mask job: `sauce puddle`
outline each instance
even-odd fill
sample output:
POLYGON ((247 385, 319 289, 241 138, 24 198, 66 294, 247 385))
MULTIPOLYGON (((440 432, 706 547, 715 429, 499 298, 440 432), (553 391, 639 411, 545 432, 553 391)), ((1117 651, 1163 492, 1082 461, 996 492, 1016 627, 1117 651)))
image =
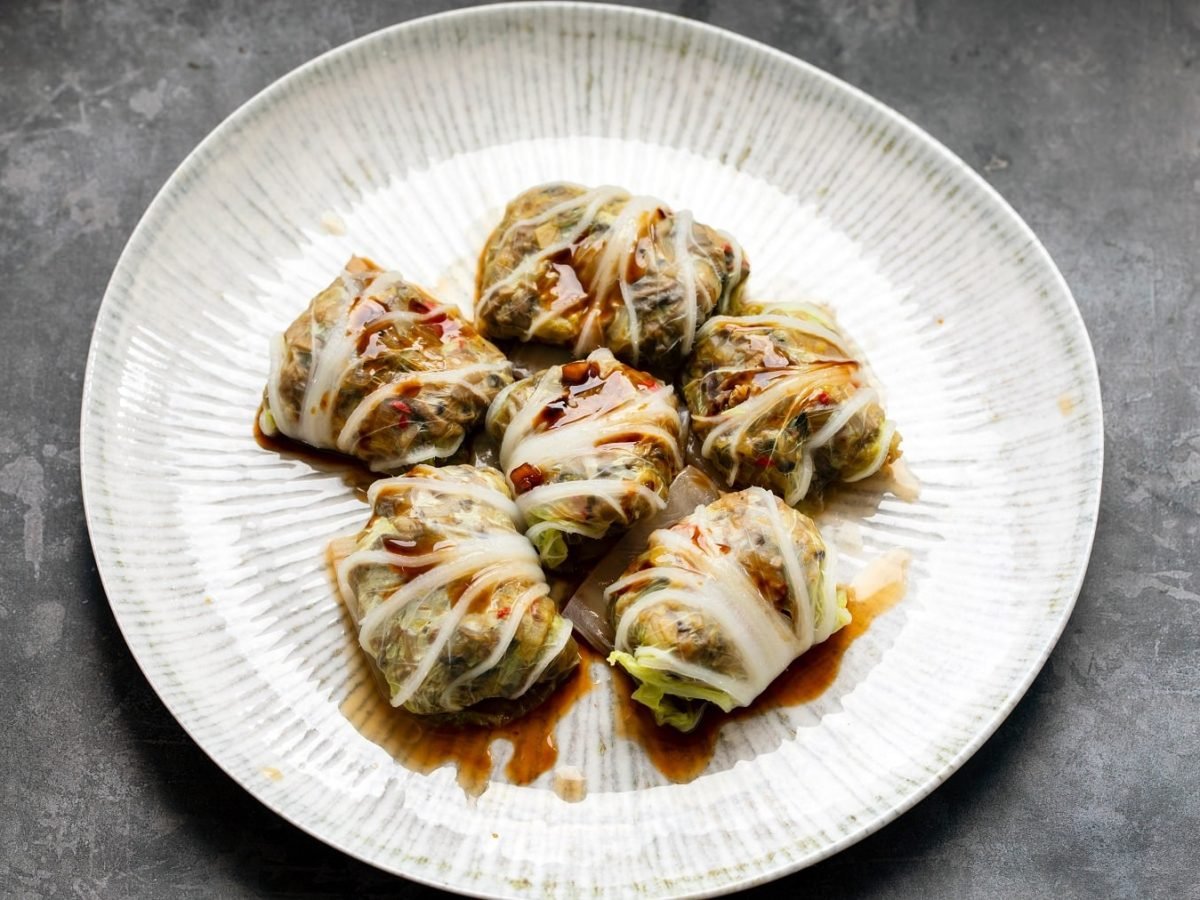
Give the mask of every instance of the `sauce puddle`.
POLYGON ((376 481, 387 476, 380 473, 374 473, 353 459, 334 451, 318 449, 280 434, 272 436, 263 433, 259 423, 259 414, 256 414, 253 426, 253 436, 259 447, 276 454, 285 459, 302 460, 316 470, 338 476, 354 493, 357 498, 365 502, 369 488, 376 481))
POLYGON ((580 698, 594 688, 589 666, 595 655, 583 650, 581 663, 545 701, 511 723, 499 726, 455 726, 434 724, 402 709, 393 708, 380 691, 374 679, 366 672, 340 707, 342 714, 366 738, 386 750, 393 759, 410 770, 426 774, 448 763, 456 765, 458 783, 468 795, 478 796, 488 787, 494 764, 492 742, 502 739, 512 743, 513 753, 504 770, 507 780, 516 785, 527 785, 555 766, 558 755, 555 733, 558 724, 580 698))
POLYGON ((360 673, 350 693, 340 705, 340 712, 366 739, 386 750, 398 764, 425 775, 448 763, 456 766, 458 783, 468 795, 477 796, 486 791, 494 766, 492 743, 499 739, 508 740, 514 751, 504 770, 509 782, 520 785, 529 784, 556 765, 558 754, 555 733, 558 724, 581 697, 594 688, 590 663, 600 658, 587 646, 580 646, 581 662, 545 700, 516 720, 504 725, 452 725, 435 723, 400 708, 392 707, 378 683, 373 667, 358 645, 357 626, 338 589, 336 565, 353 546, 353 538, 332 541, 326 551, 326 568, 334 595, 338 598, 346 633, 352 645, 347 649, 357 664, 360 673))
POLYGON ((756 716, 770 710, 797 706, 817 698, 836 681, 843 657, 853 642, 866 631, 875 619, 895 606, 905 594, 907 557, 889 553, 867 567, 857 581, 867 590, 850 600, 851 622, 822 643, 811 649, 784 671, 750 706, 723 713, 714 707, 708 710, 692 733, 682 733, 669 726, 658 726, 648 708, 633 700, 634 680, 618 667, 612 669, 617 700, 615 712, 617 735, 639 744, 660 773, 674 783, 691 782, 706 769, 713 757, 720 731, 728 723, 756 716))

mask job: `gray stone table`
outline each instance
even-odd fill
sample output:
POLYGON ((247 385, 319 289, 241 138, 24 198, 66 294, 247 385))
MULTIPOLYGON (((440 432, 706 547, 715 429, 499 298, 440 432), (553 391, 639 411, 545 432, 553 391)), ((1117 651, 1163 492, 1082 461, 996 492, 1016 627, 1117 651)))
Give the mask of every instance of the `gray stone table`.
MULTIPOLYGON (((734 30, 804 58, 884 100, 940 138, 998 189, 1039 233, 1075 291, 1099 358, 1107 436, 1103 502, 1091 566, 1075 613, 1042 674, 1005 724, 955 776, 907 815, 851 849, 760 893, 799 892, 828 897, 1198 897, 1200 836, 1200 363, 1200 3, 913 0, 685 1, 655 5, 734 30)), ((79 496, 79 392, 92 325, 109 273, 140 214, 183 156, 241 101, 319 52, 385 25, 452 6, 437 2, 234 0, 0 0, 0 893, 19 897, 434 896, 434 891, 384 875, 325 846, 268 812, 220 771, 175 723, 137 669, 111 615, 92 558, 79 496)))

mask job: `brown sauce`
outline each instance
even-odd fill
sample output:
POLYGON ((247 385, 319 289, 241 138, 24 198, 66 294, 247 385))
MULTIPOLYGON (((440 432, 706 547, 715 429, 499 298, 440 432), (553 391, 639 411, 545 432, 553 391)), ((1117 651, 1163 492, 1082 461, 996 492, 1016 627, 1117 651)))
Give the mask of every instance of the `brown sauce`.
POLYGON ((433 723, 426 718, 392 707, 380 686, 371 663, 365 657, 357 642, 357 627, 337 584, 336 566, 347 549, 330 544, 326 553, 326 567, 333 593, 344 601, 339 604, 346 632, 351 641, 350 654, 358 672, 351 691, 339 707, 343 715, 366 738, 386 750, 396 762, 424 775, 450 763, 456 766, 458 783, 469 795, 477 796, 487 789, 494 766, 492 743, 500 738, 511 743, 513 751, 504 771, 511 784, 527 785, 552 768, 557 760, 556 727, 579 699, 596 685, 591 675, 591 663, 600 658, 588 647, 580 645, 581 663, 546 700, 513 722, 497 726, 455 726, 433 723))
POLYGON ((286 459, 302 460, 318 471, 336 475, 353 491, 357 497, 365 502, 367 491, 374 482, 386 476, 372 472, 360 463, 335 451, 319 449, 282 435, 268 436, 262 430, 259 423, 259 414, 255 414, 253 433, 255 441, 262 449, 275 453, 286 459))
POLYGON ((527 785, 555 766, 558 755, 555 733, 558 724, 580 698, 594 687, 589 664, 596 656, 582 649, 583 661, 546 700, 517 720, 502 726, 456 726, 431 724, 427 719, 393 707, 384 697, 364 663, 362 676, 340 708, 343 715, 366 738, 386 750, 396 762, 413 771, 425 774, 451 763, 457 768, 457 781, 465 792, 474 797, 484 792, 491 778, 494 762, 492 747, 495 740, 508 740, 514 752, 503 770, 507 780, 516 785, 527 785))
POLYGON ((617 734, 638 743, 656 768, 668 779, 677 783, 689 782, 702 774, 712 760, 720 731, 727 723, 759 715, 769 710, 798 706, 818 698, 835 682, 844 655, 852 643, 867 630, 875 618, 892 608, 903 596, 905 588, 903 580, 897 580, 868 595, 851 602, 852 621, 823 643, 811 649, 788 668, 749 706, 724 714, 715 708, 709 709, 693 731, 685 734, 670 727, 657 726, 650 710, 632 698, 634 680, 616 667, 613 671, 617 700, 615 713, 617 734))
POLYGON ((425 562, 414 564, 406 564, 405 558, 420 557, 449 549, 455 545, 451 541, 437 540, 430 532, 422 532, 415 539, 407 540, 392 536, 384 536, 380 542, 383 549, 397 558, 391 567, 407 580, 411 580, 431 570, 437 563, 425 562))
POLYGON ((642 384, 623 377, 621 372, 617 370, 604 377, 598 375, 592 376, 578 385, 568 385, 562 396, 546 404, 535 416, 534 425, 546 429, 561 427, 586 419, 602 417, 628 400, 642 384))
POLYGON ((366 338, 377 333, 382 328, 387 327, 386 324, 373 324, 387 314, 388 310, 386 306, 377 300, 365 298, 361 294, 352 299, 349 313, 348 326, 349 330, 362 332, 359 339, 358 350, 360 356, 364 350, 364 342, 366 338))
MULTIPOLYGON (((486 790, 494 769, 493 742, 507 740, 514 750, 503 771, 508 781, 518 785, 529 784, 555 766, 558 754, 554 731, 580 698, 595 687, 590 666, 603 658, 583 642, 578 642, 582 663, 541 704, 513 722, 498 726, 455 726, 433 723, 425 718, 391 706, 378 685, 370 665, 357 645, 355 624, 344 604, 340 604, 359 674, 350 693, 339 707, 343 715, 364 737, 386 750, 396 762, 424 775, 450 763, 456 767, 458 784, 470 795, 477 796, 486 790)), ((720 731, 726 724, 774 709, 797 706, 817 698, 835 681, 845 652, 876 618, 897 604, 905 592, 904 580, 898 577, 866 595, 851 600, 852 622, 791 665, 749 707, 724 714, 710 708, 695 730, 687 734, 656 724, 650 711, 632 699, 634 681, 617 667, 610 667, 616 692, 615 721, 617 735, 639 744, 656 768, 671 781, 681 783, 693 780, 707 768, 713 757, 720 731)), ((311 462, 332 457, 334 466, 349 466, 340 456, 302 446, 297 455, 311 462)), ((285 453, 297 442, 265 438, 255 423, 255 435, 262 446, 285 453)), ((332 546, 326 559, 334 593, 338 595, 335 567, 338 560, 332 546)), ((567 578, 564 582, 568 595, 575 582, 567 578)))

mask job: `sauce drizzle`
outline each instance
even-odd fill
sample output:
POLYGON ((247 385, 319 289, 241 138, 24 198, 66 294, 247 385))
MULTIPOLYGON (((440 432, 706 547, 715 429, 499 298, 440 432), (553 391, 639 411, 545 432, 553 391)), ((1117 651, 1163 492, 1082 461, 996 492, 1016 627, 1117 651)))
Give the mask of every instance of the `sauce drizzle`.
POLYGON ((850 598, 852 621, 825 641, 809 650, 780 675, 751 705, 726 714, 715 708, 709 709, 693 731, 685 734, 670 727, 657 726, 650 710, 633 699, 634 680, 618 667, 612 669, 616 697, 615 714, 617 734, 640 745, 654 766, 669 780, 676 783, 690 782, 702 774, 712 760, 720 731, 728 723, 757 716, 771 710, 801 705, 820 697, 835 681, 844 655, 854 641, 867 631, 873 621, 896 605, 906 592, 902 568, 900 576, 878 585, 871 593, 850 598))
POLYGON ((374 482, 388 476, 374 473, 355 460, 335 451, 319 449, 288 437, 281 433, 273 436, 264 433, 259 423, 261 407, 255 417, 253 427, 254 440, 260 448, 277 454, 284 459, 302 460, 318 471, 336 475, 352 490, 357 498, 366 502, 367 491, 374 482))
POLYGON ((581 648, 582 662, 545 701, 514 721, 502 726, 455 726, 431 723, 425 718, 392 707, 382 694, 364 662, 362 675, 340 708, 343 715, 367 739, 386 750, 396 762, 415 772, 427 774, 448 763, 457 766, 457 782, 469 796, 478 796, 486 790, 494 769, 493 741, 506 739, 512 746, 513 752, 504 769, 505 776, 512 784, 527 785, 554 767, 559 755, 554 733, 557 726, 578 700, 595 686, 590 670, 595 654, 581 648))

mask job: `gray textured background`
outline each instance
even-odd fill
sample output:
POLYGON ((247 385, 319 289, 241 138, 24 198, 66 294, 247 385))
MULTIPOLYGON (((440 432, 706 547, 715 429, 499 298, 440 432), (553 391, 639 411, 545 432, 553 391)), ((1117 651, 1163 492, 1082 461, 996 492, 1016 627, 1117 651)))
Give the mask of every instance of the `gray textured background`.
MULTIPOLYGON (((1200 2, 877 1, 872 3, 685 1, 653 5, 729 28, 796 54, 870 92, 927 128, 994 184, 1041 236, 1075 291, 1099 358, 1107 431, 1107 460, 1100 524, 1088 578, 1066 633, 1027 697, 984 748, 937 792, 887 829, 782 885, 831 897, 1200 896, 1196 857, 1200 827, 1200 579, 1196 579, 1200 473, 1197 262, 1200 245, 1200 2)), ((137 219, 177 163, 220 120, 260 88, 321 51, 382 26, 456 5, 442 2, 23 2, 0 0, 0 684, 0 892, 31 897, 435 895, 339 855, 272 815, 219 771, 169 716, 132 661, 98 582, 80 505, 77 425, 82 374, 92 325, 108 276, 137 219)))

